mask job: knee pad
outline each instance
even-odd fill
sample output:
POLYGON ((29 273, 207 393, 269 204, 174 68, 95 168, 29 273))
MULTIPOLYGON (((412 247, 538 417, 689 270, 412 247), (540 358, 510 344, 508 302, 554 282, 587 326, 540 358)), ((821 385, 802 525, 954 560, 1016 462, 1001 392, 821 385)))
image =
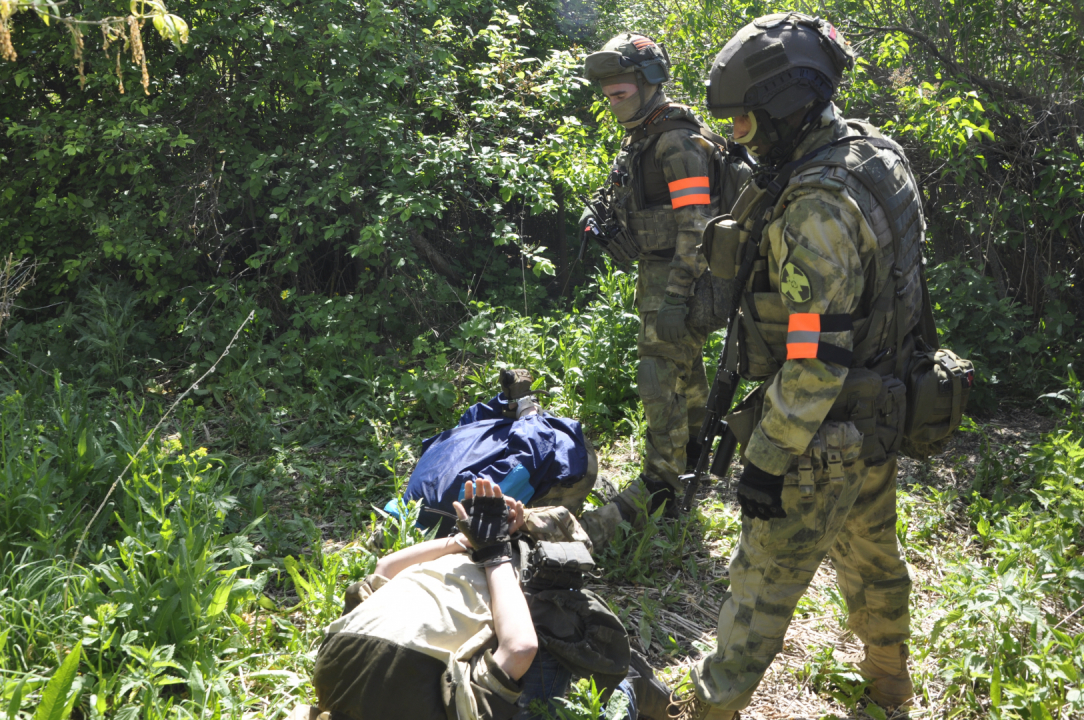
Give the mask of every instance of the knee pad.
POLYGON ((660 366, 664 361, 660 358, 653 356, 645 356, 640 359, 637 371, 637 382, 639 394, 642 400, 652 400, 662 396, 663 390, 660 380, 660 366))

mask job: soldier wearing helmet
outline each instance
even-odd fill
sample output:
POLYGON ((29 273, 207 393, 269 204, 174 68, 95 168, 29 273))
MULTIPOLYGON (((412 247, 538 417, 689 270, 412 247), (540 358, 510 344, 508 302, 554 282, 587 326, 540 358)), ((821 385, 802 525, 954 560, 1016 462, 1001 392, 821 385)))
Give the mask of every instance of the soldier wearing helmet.
MULTIPOLYGON (((706 273, 707 263, 699 248, 706 220, 730 207, 750 173, 729 151, 731 144, 705 127, 689 107, 672 102, 661 89, 670 76, 666 50, 646 36, 625 32, 585 59, 584 73, 610 101, 612 114, 628 130, 597 209, 610 218, 616 234, 603 239, 605 247, 619 263, 638 261, 636 300, 641 323, 637 347, 639 360, 637 383, 648 426, 642 474, 615 502, 588 516, 584 524, 603 542, 622 519, 633 520, 647 493, 652 511, 665 501, 673 513, 675 492, 690 455, 694 464, 700 447, 690 439, 690 427, 698 428, 704 414, 707 388, 702 352, 707 334, 725 322, 730 295, 729 288, 706 273)), ((601 220, 590 206, 581 219, 581 230, 597 235, 601 220)))
POLYGON ((831 101, 845 71, 853 66, 853 54, 837 30, 824 20, 795 12, 763 16, 740 30, 720 51, 711 67, 707 106, 717 118, 733 118, 733 138, 759 156, 758 174, 728 216, 712 219, 704 236, 712 271, 744 283, 743 299, 727 361, 746 379, 762 382, 727 418, 741 445, 743 468, 736 490, 743 517, 741 538, 730 561, 730 591, 719 613, 717 651, 696 663, 689 677, 694 690, 680 704, 679 718, 728 720, 746 706, 784 640, 794 610, 823 559, 830 556, 849 614, 848 625, 865 645, 864 656, 855 658, 873 699, 882 706, 905 705, 914 692, 906 662, 911 580, 896 539, 896 462, 906 410, 904 365, 919 337, 932 331, 920 258, 925 226, 918 189, 902 149, 868 123, 843 119, 831 101))

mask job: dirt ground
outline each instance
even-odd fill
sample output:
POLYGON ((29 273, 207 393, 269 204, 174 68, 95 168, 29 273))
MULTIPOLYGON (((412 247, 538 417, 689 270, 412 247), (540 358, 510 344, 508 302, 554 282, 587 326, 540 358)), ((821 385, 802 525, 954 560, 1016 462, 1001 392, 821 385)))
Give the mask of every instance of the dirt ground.
MULTIPOLYGON (((848 662, 861 658, 862 646, 846 628, 844 606, 835 588, 835 573, 828 562, 819 569, 788 631, 783 652, 774 661, 750 706, 740 714, 744 720, 773 720, 830 717, 881 720, 885 715, 879 708, 867 706, 858 675, 850 675, 848 662)), ((670 589, 617 583, 598 583, 591 588, 626 612, 634 648, 645 651, 636 630, 646 605, 653 607, 653 637, 672 637, 678 643, 665 648, 654 640, 646 650, 650 663, 671 687, 686 678, 689 666, 716 647, 715 629, 721 598, 727 587, 726 562, 737 539, 735 530, 732 537, 706 542, 697 537, 688 547, 701 573, 698 583, 680 583, 683 592, 676 598, 670 589)), ((981 422, 982 432, 961 432, 950 448, 927 464, 901 458, 899 476, 900 488, 911 495, 922 496, 923 485, 943 491, 952 487, 965 496, 982 453, 1021 446, 1052 426, 1049 420, 1028 410, 1016 411, 981 422)), ((888 712, 887 717, 931 718, 947 716, 952 710, 943 699, 945 689, 936 677, 936 658, 923 654, 920 637, 928 633, 941 615, 939 587, 945 576, 945 563, 940 551, 923 554, 910 547, 903 547, 915 580, 912 596, 912 648, 911 669, 919 696, 909 711, 888 712)), ((719 482, 701 492, 700 507, 710 526, 719 512, 738 517, 729 482, 719 482)), ((971 540, 971 528, 961 520, 957 500, 939 530, 940 547, 966 552, 971 540)), ((634 448, 617 446, 603 456, 599 473, 618 476, 637 464, 634 448)))

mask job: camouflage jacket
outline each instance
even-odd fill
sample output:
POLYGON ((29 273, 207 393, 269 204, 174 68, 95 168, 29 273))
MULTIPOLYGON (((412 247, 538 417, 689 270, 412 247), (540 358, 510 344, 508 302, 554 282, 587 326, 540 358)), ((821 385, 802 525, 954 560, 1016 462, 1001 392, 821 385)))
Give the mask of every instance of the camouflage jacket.
POLYGON ((692 129, 680 128, 654 134, 644 133, 654 122, 677 121, 699 122, 688 107, 672 104, 660 91, 648 106, 647 118, 642 126, 629 132, 614 163, 612 177, 617 185, 613 194, 613 212, 639 248, 641 259, 664 261, 669 259, 671 268, 666 289, 669 294, 686 297, 692 293, 694 282, 708 267, 699 251, 703 230, 709 219, 732 206, 749 174, 747 167, 723 157, 717 146, 692 129))
MULTIPOLYGON (((884 213, 873 214, 842 182, 807 182, 796 176, 787 188, 761 238, 761 254, 766 256, 765 271, 749 285, 743 315, 753 314, 767 353, 768 367, 774 371, 765 381, 761 416, 744 451, 745 458, 769 473, 783 474, 806 449, 835 402, 845 382, 855 347, 855 325, 868 315, 872 283, 886 276, 892 264, 891 243, 885 241, 884 213)), ((918 266, 923 224, 917 188, 902 160, 887 171, 901 174, 909 249, 902 261, 904 277, 914 279, 900 305, 905 330, 914 326, 922 302, 918 266)), ((856 134, 832 109, 823 116, 822 123, 795 151, 795 159, 840 138, 856 134)), ((747 317, 737 341, 747 346, 742 358, 755 355, 747 317)), ((743 375, 758 375, 748 372, 750 364, 743 359, 743 375)))

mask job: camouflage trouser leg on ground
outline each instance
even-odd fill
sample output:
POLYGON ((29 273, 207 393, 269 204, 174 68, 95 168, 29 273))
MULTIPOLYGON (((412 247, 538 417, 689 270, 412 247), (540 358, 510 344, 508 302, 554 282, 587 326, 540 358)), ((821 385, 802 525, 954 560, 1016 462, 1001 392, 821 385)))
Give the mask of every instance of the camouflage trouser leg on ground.
POLYGON ((809 457, 813 470, 804 477, 795 469, 786 476, 782 501, 788 517, 770 521, 743 519, 742 536, 730 563, 730 592, 719 613, 717 652, 696 663, 691 674, 699 698, 724 709, 738 710, 746 706, 767 669, 781 648, 795 608, 824 557, 830 553, 851 613, 850 626, 864 642, 880 645, 904 641, 909 636, 909 572, 900 555, 895 533, 896 462, 869 469, 862 461, 826 466, 820 447, 841 447, 844 459, 856 455, 861 438, 850 423, 825 423, 815 440, 809 457), (839 443, 825 441, 827 426, 848 427, 849 439, 839 443))
POLYGON ((648 426, 643 471, 645 475, 670 484, 680 492, 681 488, 676 478, 686 470, 686 443, 698 430, 704 416, 708 391, 703 360, 703 348, 706 338, 702 332, 692 331, 681 343, 665 343, 658 338, 655 327, 657 312, 662 305, 670 269, 668 262, 640 261, 636 300, 641 322, 637 346, 639 361, 637 384, 648 426))
POLYGON ((543 495, 533 498, 527 506, 533 508, 555 506, 564 506, 575 515, 579 515, 583 509, 586 498, 595 485, 598 475, 597 455, 590 442, 585 438, 586 449, 588 457, 588 466, 587 471, 582 479, 570 485, 555 485, 548 489, 543 495))

